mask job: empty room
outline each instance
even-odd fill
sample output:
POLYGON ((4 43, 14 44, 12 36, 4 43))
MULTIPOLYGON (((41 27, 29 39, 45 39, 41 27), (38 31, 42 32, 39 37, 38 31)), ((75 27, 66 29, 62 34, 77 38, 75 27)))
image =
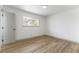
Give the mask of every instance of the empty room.
POLYGON ((3 53, 79 53, 79 5, 0 5, 0 18, 1 16, 0 21, 0 52, 3 53))

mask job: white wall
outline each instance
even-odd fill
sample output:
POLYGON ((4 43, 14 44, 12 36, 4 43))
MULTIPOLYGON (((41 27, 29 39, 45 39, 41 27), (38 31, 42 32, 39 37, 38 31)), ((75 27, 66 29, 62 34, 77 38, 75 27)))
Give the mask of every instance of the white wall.
POLYGON ((49 35, 60 38, 70 40, 72 41, 79 42, 79 8, 77 8, 75 9, 66 11, 53 15, 47 17, 47 26, 46 24, 47 28, 47 35, 49 35))
POLYGON ((16 9, 9 7, 5 7, 8 12, 11 12, 16 14, 16 30, 17 28, 16 33, 16 39, 18 40, 28 38, 37 36, 45 34, 53 36, 60 38, 69 40, 79 42, 79 35, 78 37, 79 33, 79 8, 74 9, 66 11, 56 14, 52 15, 47 17, 47 21, 45 17, 37 15, 31 13, 16 9), (23 16, 25 16, 35 18, 39 18, 40 20, 40 27, 24 27, 22 26, 23 16))
POLYGON ((42 16, 37 15, 27 12, 17 9, 9 7, 6 7, 4 6, 6 10, 6 11, 11 12, 16 14, 16 40, 18 40, 28 38, 37 36, 42 35, 46 32, 44 30, 45 28, 44 29, 45 22, 44 20, 46 19, 42 16), (23 27, 22 24, 23 20, 23 16, 31 17, 32 18, 36 19, 40 19, 40 27, 23 27))

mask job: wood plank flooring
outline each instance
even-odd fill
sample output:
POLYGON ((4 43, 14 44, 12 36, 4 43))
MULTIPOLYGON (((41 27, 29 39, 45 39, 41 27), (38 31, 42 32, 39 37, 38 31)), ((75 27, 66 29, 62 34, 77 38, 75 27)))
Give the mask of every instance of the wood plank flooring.
POLYGON ((79 51, 79 44, 77 43, 70 42, 65 40, 55 38, 48 36, 41 36, 39 37, 30 39, 16 42, 5 46, 2 50, 2 53, 78 53, 79 51))

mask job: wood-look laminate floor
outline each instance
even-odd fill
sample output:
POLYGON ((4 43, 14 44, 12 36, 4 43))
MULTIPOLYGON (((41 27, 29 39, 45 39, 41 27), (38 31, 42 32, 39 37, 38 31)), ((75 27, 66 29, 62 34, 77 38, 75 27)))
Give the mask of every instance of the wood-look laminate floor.
POLYGON ((77 52, 78 54, 79 50, 79 44, 77 43, 70 42, 65 40, 55 38, 47 36, 39 36, 41 37, 34 38, 27 40, 19 41, 5 46, 2 51, 4 53, 76 53, 77 52))

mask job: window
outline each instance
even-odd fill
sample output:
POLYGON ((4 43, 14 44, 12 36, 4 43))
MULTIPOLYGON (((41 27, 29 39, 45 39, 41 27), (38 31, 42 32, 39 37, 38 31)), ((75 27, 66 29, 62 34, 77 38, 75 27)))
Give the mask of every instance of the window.
POLYGON ((23 17, 23 26, 40 26, 39 21, 39 19, 33 19, 29 17, 23 17))

